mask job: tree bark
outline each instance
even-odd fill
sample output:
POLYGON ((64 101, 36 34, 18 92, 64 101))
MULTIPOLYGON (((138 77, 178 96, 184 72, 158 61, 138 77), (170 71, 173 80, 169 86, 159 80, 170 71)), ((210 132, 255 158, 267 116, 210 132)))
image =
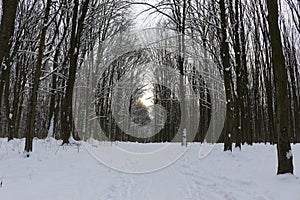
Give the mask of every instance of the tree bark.
POLYGON ((235 39, 234 46, 235 57, 236 71, 236 80, 237 90, 236 107, 235 111, 236 115, 235 124, 236 131, 235 132, 235 147, 241 149, 241 143, 242 135, 241 129, 242 131, 241 117, 242 103, 243 93, 242 88, 243 84, 242 79, 242 70, 245 70, 245 68, 242 69, 241 53, 240 36, 240 30, 239 23, 240 25, 239 18, 239 0, 235 0, 235 16, 234 37, 234 41, 235 39))
POLYGON ((17 7, 18 5, 18 0, 3 0, 2 4, 2 8, 3 10, 0 28, 0 62, 1 64, 5 55, 9 50, 9 48, 8 50, 10 40, 14 32, 15 26, 14 22, 15 20, 17 7))
POLYGON ((1 109, 2 96, 6 78, 5 78, 7 75, 6 71, 7 71, 6 67, 2 68, 2 63, 5 56, 9 53, 10 49, 10 45, 9 45, 11 37, 13 36, 15 27, 15 23, 16 12, 18 5, 18 0, 3 0, 2 5, 2 15, 0 27, 0 63, 1 73, 0 82, 1 80, 0 87, 0 107, 1 109))
MULTIPOLYGON (((40 82, 41 71, 45 48, 45 43, 47 30, 47 26, 46 25, 48 21, 51 5, 52 0, 47 0, 44 17, 39 44, 38 55, 33 78, 33 84, 31 89, 30 90, 28 106, 28 112, 27 116, 26 129, 25 152, 30 153, 28 152, 32 152, 33 134, 34 136, 35 126, 35 120, 36 110, 38 91, 39 86, 40 82)), ((29 154, 26 155, 29 156, 29 154)))
POLYGON ((288 79, 287 72, 285 64, 285 59, 283 54, 282 45, 279 27, 278 20, 278 4, 277 0, 268 0, 267 4, 269 15, 269 26, 271 43, 272 55, 272 61, 274 70, 276 90, 277 104, 277 118, 276 120, 277 124, 276 131, 278 135, 277 153, 278 155, 278 165, 277 174, 292 173, 293 175, 293 157, 291 149, 289 133, 289 114, 288 109, 289 105, 288 94, 288 79))
POLYGON ((61 128, 62 134, 63 144, 68 144, 71 134, 74 134, 74 127, 72 107, 73 101, 73 93, 76 75, 77 67, 77 63, 79 54, 80 46, 80 41, 83 29, 84 21, 88 10, 89 0, 87 0, 83 3, 82 8, 81 15, 77 21, 79 2, 75 0, 74 3, 72 23, 72 29, 70 43, 69 57, 70 61, 68 79, 67 79, 65 96, 63 101, 61 121, 61 128))
POLYGON ((233 129, 232 110, 232 106, 233 102, 231 84, 231 73, 229 49, 229 44, 227 36, 227 26, 226 11, 225 2, 224 0, 220 0, 219 3, 220 7, 221 29, 221 47, 220 52, 221 60, 223 68, 223 72, 225 88, 226 100, 227 103, 226 108, 226 116, 224 128, 224 151, 232 151, 232 137, 233 129))

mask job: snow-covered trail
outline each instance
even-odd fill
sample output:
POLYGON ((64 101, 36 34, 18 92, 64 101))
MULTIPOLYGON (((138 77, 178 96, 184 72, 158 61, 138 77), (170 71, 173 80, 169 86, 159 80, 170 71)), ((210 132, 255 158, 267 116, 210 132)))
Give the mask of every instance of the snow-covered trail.
POLYGON ((56 199, 67 200, 166 200, 236 200, 282 200, 286 199, 293 200, 298 200, 300 196, 300 179, 296 177, 300 174, 300 145, 293 146, 294 154, 295 176, 288 175, 276 176, 276 151, 275 146, 256 145, 252 146, 244 146, 242 151, 236 151, 232 153, 222 152, 222 145, 217 145, 209 156, 202 160, 198 159, 199 144, 193 144, 189 150, 176 162, 167 168, 149 174, 128 174, 116 171, 105 166, 96 160, 82 147, 78 150, 76 146, 61 147, 57 141, 35 141, 35 151, 31 158, 25 158, 20 153, 24 145, 19 139, 8 143, 0 139, 0 179, 2 176, 3 186, 0 190, 0 200, 17 200, 21 199, 40 200, 56 199))

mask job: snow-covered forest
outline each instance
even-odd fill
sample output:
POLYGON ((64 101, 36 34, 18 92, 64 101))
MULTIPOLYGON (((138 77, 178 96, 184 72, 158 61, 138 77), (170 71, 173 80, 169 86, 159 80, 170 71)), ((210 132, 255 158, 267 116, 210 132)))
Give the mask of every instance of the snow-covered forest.
POLYGON ((300 182, 297 176, 300 172, 300 50, 300 0, 294 0, 68 0, 0 0, 0 199, 167 199, 298 199, 300 195, 300 182), (98 191, 94 185, 102 186, 98 191), (45 179, 45 186, 40 185, 45 179))

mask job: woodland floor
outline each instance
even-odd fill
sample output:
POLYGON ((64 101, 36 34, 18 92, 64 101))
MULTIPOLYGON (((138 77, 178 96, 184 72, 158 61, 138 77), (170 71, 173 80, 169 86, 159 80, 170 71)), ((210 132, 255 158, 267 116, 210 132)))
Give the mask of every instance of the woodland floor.
MULTIPOLYGON (((3 183, 0 189, 0 200, 18 200, 22 199, 29 200, 144 200, 252 200, 299 200, 300 194, 300 151, 300 145, 293 145, 295 175, 286 175, 276 176, 277 161, 276 156, 276 146, 260 144, 252 146, 243 146, 242 151, 236 150, 232 153, 222 151, 223 146, 219 144, 215 146, 210 154, 203 159, 197 158, 200 144, 194 143, 183 156, 170 166, 152 173, 142 174, 129 174, 116 171, 104 165, 93 157, 87 150, 84 145, 78 146, 60 146, 61 142, 51 139, 34 141, 34 151, 29 158, 24 158, 23 151, 24 140, 15 140, 8 142, 4 139, 0 139, 0 179, 3 183)), ((117 144, 131 149, 146 148, 151 148, 155 144, 142 145, 134 143, 117 144)))

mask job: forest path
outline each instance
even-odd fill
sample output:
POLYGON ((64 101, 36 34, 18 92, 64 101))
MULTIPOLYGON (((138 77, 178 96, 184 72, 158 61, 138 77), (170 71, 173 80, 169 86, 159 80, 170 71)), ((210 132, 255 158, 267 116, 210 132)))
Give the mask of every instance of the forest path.
MULTIPOLYGON (((149 200, 213 200, 282 200, 287 198, 291 200, 298 200, 300 195, 300 181, 298 177, 300 173, 300 145, 293 146, 294 154, 295 176, 290 175, 276 176, 276 147, 262 145, 244 146, 242 151, 236 150, 232 153, 222 151, 222 145, 217 145, 205 159, 198 159, 199 144, 193 144, 185 154, 174 163, 167 167, 151 173, 141 174, 132 174, 120 172, 107 167, 90 155, 86 149, 80 146, 79 153, 77 147, 71 146, 61 147, 57 141, 35 141, 35 149, 30 158, 24 158, 21 152, 24 143, 18 140, 8 143, 0 140, 0 175, 3 185, 0 189, 0 199, 11 200, 27 199, 36 200, 42 199, 47 200, 55 199, 60 200, 149 200)), ((137 144, 127 144, 129 149, 133 148, 136 150, 137 144)))

